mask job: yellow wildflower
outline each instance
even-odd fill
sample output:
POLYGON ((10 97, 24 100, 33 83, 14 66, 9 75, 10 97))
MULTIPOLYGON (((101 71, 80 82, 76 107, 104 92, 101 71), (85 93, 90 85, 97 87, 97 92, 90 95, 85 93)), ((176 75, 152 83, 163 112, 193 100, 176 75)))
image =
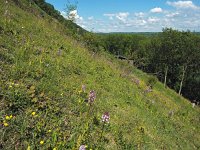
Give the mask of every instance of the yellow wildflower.
POLYGON ((50 134, 52 130, 48 130, 48 131, 50 134))
POLYGON ((29 146, 28 145, 27 150, 31 150, 31 147, 29 146))
POLYGON ((8 116, 8 114, 5 118, 7 119, 5 120, 9 120, 12 119, 13 116, 12 115, 8 116))
POLYGON ((6 128, 9 124, 5 122, 3 123, 6 128))
POLYGON ((58 150, 55 148, 53 148, 53 150, 58 150))
POLYGON ((15 86, 18 87, 19 87, 19 84, 16 83, 15 86))
POLYGON ((32 116, 34 116, 36 113, 37 112, 32 112, 32 116))
POLYGON ((44 142, 42 139, 40 142, 41 145, 45 143, 44 142))
POLYGON ((10 117, 8 116, 4 117, 7 119, 5 120, 10 120, 10 117))

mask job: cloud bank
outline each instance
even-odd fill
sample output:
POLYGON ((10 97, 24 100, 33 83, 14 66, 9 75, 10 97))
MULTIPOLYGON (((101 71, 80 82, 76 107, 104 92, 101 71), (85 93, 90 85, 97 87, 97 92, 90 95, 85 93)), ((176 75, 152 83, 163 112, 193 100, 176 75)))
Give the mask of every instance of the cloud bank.
POLYGON ((168 27, 174 28, 180 30, 187 30, 196 31, 200 32, 200 6, 196 5, 191 1, 187 0, 189 1, 166 1, 165 4, 167 9, 166 9, 159 7, 160 6, 149 9, 149 11, 143 12, 120 12, 112 13, 106 12, 102 14, 102 18, 95 18, 95 16, 90 16, 86 18, 81 17, 77 12, 78 11, 74 12, 76 15, 76 23, 87 30, 95 32, 158 32, 162 31, 163 28, 168 27))

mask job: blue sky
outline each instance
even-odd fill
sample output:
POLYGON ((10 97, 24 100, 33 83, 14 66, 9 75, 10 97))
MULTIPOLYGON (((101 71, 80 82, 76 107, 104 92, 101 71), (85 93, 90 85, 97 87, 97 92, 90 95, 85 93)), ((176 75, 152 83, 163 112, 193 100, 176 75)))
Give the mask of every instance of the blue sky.
MULTIPOLYGON (((200 31, 200 0, 78 0, 77 10, 76 17, 76 23, 82 27, 90 31, 97 32, 156 32, 160 31, 165 27, 171 27, 179 30, 183 30, 200 31)), ((53 5, 56 9, 60 11, 63 16, 65 16, 64 10, 67 0, 47 0, 45 1, 53 5)), ((74 0, 70 0, 70 2, 74 3, 74 0)))

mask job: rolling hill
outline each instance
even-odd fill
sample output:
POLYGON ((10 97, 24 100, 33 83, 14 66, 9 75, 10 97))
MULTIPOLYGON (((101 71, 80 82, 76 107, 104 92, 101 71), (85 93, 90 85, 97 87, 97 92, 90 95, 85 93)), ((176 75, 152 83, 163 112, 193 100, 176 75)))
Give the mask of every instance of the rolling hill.
POLYGON ((103 51, 95 52, 85 47, 84 42, 78 41, 70 35, 70 27, 66 27, 65 25, 42 10, 37 4, 30 0, 0 0, 0 92, 0 119, 1 123, 0 134, 0 149, 8 150, 15 149, 25 149, 29 150, 42 149, 56 150, 65 149, 79 149, 81 145, 85 145, 89 149, 106 149, 110 150, 141 149, 200 149, 200 111, 199 107, 193 105, 187 100, 177 94, 173 90, 164 88, 163 84, 157 81, 155 77, 148 75, 128 64, 128 62, 118 60, 113 56, 103 51))

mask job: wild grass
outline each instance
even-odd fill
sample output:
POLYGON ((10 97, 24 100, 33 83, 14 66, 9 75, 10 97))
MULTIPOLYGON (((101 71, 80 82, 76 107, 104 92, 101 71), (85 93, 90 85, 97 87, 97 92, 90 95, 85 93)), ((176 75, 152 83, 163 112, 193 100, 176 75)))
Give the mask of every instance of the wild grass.
MULTIPOLYGON (((8 4, 1 0, 0 7, 0 62, 1 66, 0 71, 0 89, 0 119, 1 123, 0 134, 0 148, 5 150, 16 149, 79 149, 82 144, 88 149, 152 149, 200 149, 200 131, 200 111, 198 107, 194 107, 186 100, 171 90, 166 88, 154 78, 142 72, 125 62, 121 62, 105 52, 94 53, 87 49, 81 44, 67 35, 63 26, 49 16, 41 17, 39 9, 34 5, 29 6, 32 11, 22 9, 16 6, 12 1, 8 1, 8 4), (102 119, 102 115, 109 112, 109 123, 102 119), (91 90, 96 91, 91 103, 91 90), (151 91, 147 89, 151 86, 151 91)), ((25 6, 29 4, 24 3, 25 6)))

